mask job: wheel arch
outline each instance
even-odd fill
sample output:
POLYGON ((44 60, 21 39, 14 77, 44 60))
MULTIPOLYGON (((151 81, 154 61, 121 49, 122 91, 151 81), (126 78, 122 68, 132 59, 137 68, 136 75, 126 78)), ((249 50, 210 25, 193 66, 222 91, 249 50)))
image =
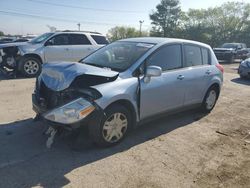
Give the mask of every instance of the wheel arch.
MULTIPOLYGON (((19 62, 21 62, 23 58, 31 57, 36 58, 40 60, 41 64, 43 64, 43 61, 41 57, 40 56, 40 55, 33 53, 28 53, 30 54, 26 54, 22 56, 19 62)), ((21 68, 21 63, 18 63, 18 70, 22 69, 21 68)))
POLYGON ((217 82, 212 83, 207 89, 206 92, 210 89, 213 88, 215 88, 217 92, 217 99, 219 97, 221 89, 221 85, 217 82))
POLYGON ((132 127, 134 128, 136 125, 136 118, 137 120, 136 110, 134 106, 129 100, 125 99, 120 99, 118 100, 117 100, 109 104, 104 110, 104 111, 108 108, 109 108, 114 105, 120 105, 124 107, 129 110, 130 113, 131 111, 132 119, 132 127))

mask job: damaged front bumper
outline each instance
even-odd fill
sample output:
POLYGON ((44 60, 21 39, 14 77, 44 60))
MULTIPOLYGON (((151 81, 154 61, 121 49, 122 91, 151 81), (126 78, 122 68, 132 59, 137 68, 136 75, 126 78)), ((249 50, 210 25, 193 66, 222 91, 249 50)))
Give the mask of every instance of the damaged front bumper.
POLYGON ((52 109, 53 110, 48 110, 42 105, 40 101, 38 101, 35 94, 32 95, 33 110, 40 116, 42 120, 48 124, 50 126, 56 129, 65 129, 70 131, 82 127, 80 126, 84 126, 96 124, 100 124, 101 121, 104 115, 105 115, 103 110, 96 104, 94 102, 90 102, 88 101, 86 108, 79 109, 74 112, 73 112, 72 108, 68 108, 74 103, 81 103, 81 99, 83 99, 83 101, 87 101, 86 99, 80 98, 79 98, 60 107, 52 109), (79 113, 80 117, 82 114, 82 117, 74 118, 72 120, 72 115, 73 117, 75 112, 75 114, 79 113), (59 114, 61 113, 65 113, 65 112, 69 114, 59 114), (68 116, 69 119, 64 119, 68 116))

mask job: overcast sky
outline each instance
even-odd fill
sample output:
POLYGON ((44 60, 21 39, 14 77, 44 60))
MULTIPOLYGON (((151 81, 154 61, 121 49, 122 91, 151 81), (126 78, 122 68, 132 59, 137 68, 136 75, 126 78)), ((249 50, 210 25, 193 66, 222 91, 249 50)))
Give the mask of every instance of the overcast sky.
MULTIPOLYGON (((118 25, 132 26, 139 28, 139 20, 144 20, 143 27, 144 30, 148 30, 150 26, 149 14, 161 0, 84 0, 0 0, 0 19, 1 21, 0 28, 4 33, 17 34, 40 34, 49 31, 47 25, 54 26, 59 30, 69 29, 73 30, 77 30, 77 23, 81 23, 81 30, 97 31, 105 34, 111 28, 118 25)), ((203 0, 180 0, 182 9, 186 11, 190 8, 207 8, 221 5, 223 3, 231 0, 211 0, 207 1, 203 0)), ((239 0, 242 2, 250 2, 250 0, 239 0)))

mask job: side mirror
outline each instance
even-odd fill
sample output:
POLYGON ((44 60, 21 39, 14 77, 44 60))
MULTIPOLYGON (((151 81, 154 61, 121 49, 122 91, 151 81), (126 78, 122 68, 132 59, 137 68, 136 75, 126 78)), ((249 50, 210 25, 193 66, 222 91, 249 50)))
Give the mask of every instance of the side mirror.
POLYGON ((53 44, 54 43, 50 40, 48 40, 45 44, 45 46, 52 46, 53 44))
POLYGON ((157 77, 161 76, 162 72, 162 71, 161 67, 155 66, 149 66, 146 68, 146 72, 144 77, 144 81, 145 83, 149 83, 151 79, 151 77, 157 77))

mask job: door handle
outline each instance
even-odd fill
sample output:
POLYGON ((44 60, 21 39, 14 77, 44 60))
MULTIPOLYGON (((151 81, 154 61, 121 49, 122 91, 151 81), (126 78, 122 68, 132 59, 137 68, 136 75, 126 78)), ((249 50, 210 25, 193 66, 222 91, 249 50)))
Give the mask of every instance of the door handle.
POLYGON ((211 70, 207 70, 206 73, 208 75, 209 75, 213 72, 211 70))
POLYGON ((179 75, 177 78, 177 79, 182 80, 185 78, 183 75, 179 75))

